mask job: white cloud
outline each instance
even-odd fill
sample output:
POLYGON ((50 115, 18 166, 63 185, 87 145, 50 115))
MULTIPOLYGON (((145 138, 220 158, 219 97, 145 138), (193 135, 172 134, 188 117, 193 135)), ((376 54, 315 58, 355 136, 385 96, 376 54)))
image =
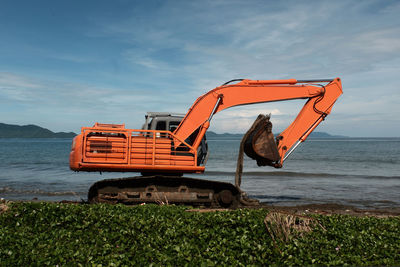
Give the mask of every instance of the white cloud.
POLYGON ((23 76, 16 75, 12 73, 0 73, 0 92, 3 99, 7 99, 9 101, 32 101, 32 98, 36 97, 37 92, 40 90, 40 84, 36 80, 23 76))
POLYGON ((169 103, 163 103, 163 96, 166 93, 159 92, 156 98, 150 91, 130 90, 126 90, 119 88, 104 88, 96 86, 76 83, 64 83, 48 80, 39 80, 11 73, 0 73, 0 90, 1 96, 0 101, 1 105, 0 114, 1 122, 25 124, 34 123, 47 127, 53 130, 64 131, 69 131, 73 129, 76 131, 88 121, 92 124, 96 121, 113 122, 125 122, 132 127, 141 125, 142 121, 142 115, 149 110, 166 109, 169 103), (13 112, 11 117, 10 109, 18 105, 19 108, 13 112))
POLYGON ((3 72, 2 74, 0 71, 0 83, 2 87, 9 88, 21 87, 28 88, 36 88, 40 87, 37 82, 33 79, 11 73, 3 72))
POLYGON ((300 100, 293 100, 295 101, 266 103, 234 107, 220 112, 215 115, 212 120, 210 130, 215 132, 244 133, 252 124, 259 114, 271 114, 271 121, 273 125, 274 132, 283 130, 291 123, 300 111, 305 102, 300 100))

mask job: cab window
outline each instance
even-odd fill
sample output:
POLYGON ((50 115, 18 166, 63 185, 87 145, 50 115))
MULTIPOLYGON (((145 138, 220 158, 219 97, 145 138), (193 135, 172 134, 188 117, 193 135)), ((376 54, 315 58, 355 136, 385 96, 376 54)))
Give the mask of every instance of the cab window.
POLYGON ((166 122, 164 121, 158 121, 156 126, 156 130, 166 130, 166 122))
POLYGON ((180 123, 181 122, 174 121, 170 121, 169 127, 169 131, 174 132, 176 128, 177 128, 180 123))

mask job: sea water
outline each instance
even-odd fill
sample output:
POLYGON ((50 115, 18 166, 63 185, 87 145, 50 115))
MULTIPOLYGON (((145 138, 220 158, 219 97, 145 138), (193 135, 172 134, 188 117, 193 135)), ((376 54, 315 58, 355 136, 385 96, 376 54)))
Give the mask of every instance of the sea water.
MULTIPOLYGON (((284 162, 284 168, 258 167, 255 162, 245 156, 242 189, 262 202, 278 205, 322 204, 330 203, 352 205, 361 208, 387 208, 400 206, 400 138, 359 138, 327 139, 308 139, 284 162)), ((0 139, 0 198, 12 200, 29 200, 33 199, 58 201, 63 200, 87 200, 87 192, 92 183, 102 179, 127 177, 141 175, 137 173, 98 173, 74 172, 69 169, 68 160, 72 139, 0 139)), ((204 174, 193 174, 185 176, 234 183, 237 157, 240 140, 212 140, 208 141, 210 153, 204 174)))

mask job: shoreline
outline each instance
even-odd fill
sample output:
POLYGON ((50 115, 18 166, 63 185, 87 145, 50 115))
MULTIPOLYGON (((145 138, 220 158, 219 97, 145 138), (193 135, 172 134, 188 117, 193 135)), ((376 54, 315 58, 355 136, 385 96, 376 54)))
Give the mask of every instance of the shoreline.
MULTIPOLYGON (((272 212, 279 212, 291 214, 312 215, 312 214, 327 215, 347 215, 359 217, 369 216, 386 218, 384 217, 393 217, 400 216, 400 207, 386 208, 372 208, 363 209, 355 207, 356 206, 337 204, 307 204, 292 206, 285 206, 261 203, 257 206, 239 207, 239 209, 265 209, 272 212)), ((79 204, 86 205, 96 205, 81 201, 72 201, 68 200, 56 201, 46 201, 35 199, 27 201, 25 200, 15 201, 2 198, 0 201, 0 213, 2 207, 4 208, 9 203, 26 203, 35 202, 58 203, 75 205, 79 204)), ((231 211, 235 209, 216 209, 203 207, 201 208, 194 208, 187 210, 190 211, 206 212, 225 211, 231 211)), ((138 206, 140 205, 132 205, 132 207, 138 206)))
POLYGON ((334 204, 303 204, 305 205, 291 206, 283 206, 269 205, 265 205, 266 208, 272 211, 291 213, 298 214, 311 214, 330 215, 335 214, 357 216, 364 216, 387 217, 400 216, 400 207, 388 208, 377 208, 373 209, 369 208, 365 209, 358 208, 350 205, 334 204))

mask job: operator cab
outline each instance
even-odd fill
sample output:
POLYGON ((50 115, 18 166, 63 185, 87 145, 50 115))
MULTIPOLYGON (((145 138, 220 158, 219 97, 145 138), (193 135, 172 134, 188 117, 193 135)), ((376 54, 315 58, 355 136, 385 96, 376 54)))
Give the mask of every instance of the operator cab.
MULTIPOLYGON (((145 116, 145 122, 142 127, 142 130, 164 130, 174 132, 179 125, 182 120, 185 116, 185 114, 178 113, 158 112, 147 112, 145 116)), ((197 165, 205 165, 208 158, 208 147, 206 138, 205 134, 198 148, 198 152, 197 165)), ((192 145, 198 134, 199 130, 198 129, 184 141, 190 145, 192 145)), ((163 133, 157 133, 155 137, 168 137, 168 133, 163 136, 163 133)), ((177 150, 180 148, 178 146, 177 150)))
POLYGON ((178 126, 183 118, 184 118, 185 114, 176 113, 158 112, 148 112, 145 116, 145 122, 143 126, 142 127, 143 130, 165 130, 173 132, 178 126))

